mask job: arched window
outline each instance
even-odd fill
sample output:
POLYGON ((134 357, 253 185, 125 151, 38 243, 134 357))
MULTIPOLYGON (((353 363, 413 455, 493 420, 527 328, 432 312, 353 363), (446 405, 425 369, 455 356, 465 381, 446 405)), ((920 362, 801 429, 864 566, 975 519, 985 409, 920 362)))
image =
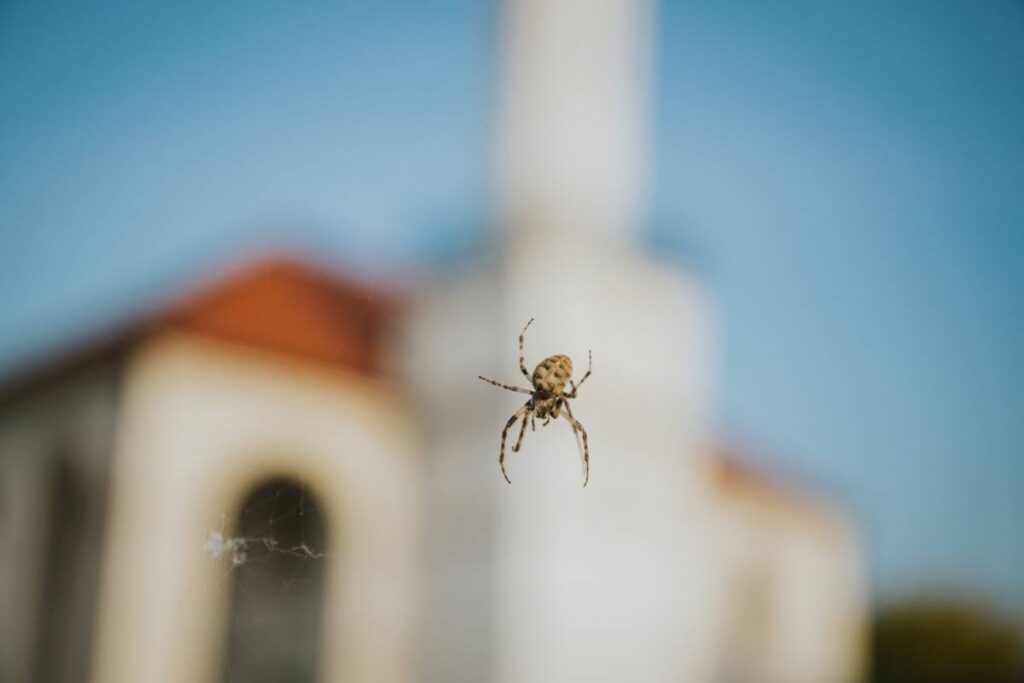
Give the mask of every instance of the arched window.
POLYGON ((277 683, 312 683, 317 680, 321 655, 325 532, 320 507, 305 486, 290 480, 274 480, 259 486, 243 502, 235 535, 241 540, 236 553, 226 652, 222 677, 223 683, 240 683, 252 681, 273 681, 277 683))
POLYGON ((39 612, 36 633, 32 681, 41 682, 72 680, 88 666, 89 627, 94 589, 88 580, 95 574, 98 553, 90 550, 89 541, 96 545, 95 538, 88 538, 91 507, 71 466, 71 455, 62 448, 52 460, 49 482, 45 563, 42 571, 39 612))

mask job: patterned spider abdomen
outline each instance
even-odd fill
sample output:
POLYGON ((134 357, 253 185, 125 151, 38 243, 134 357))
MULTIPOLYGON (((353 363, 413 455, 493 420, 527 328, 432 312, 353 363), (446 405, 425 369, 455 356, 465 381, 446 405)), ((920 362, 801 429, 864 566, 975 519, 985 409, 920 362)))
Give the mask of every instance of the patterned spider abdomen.
POLYGON ((547 358, 536 367, 532 377, 532 383, 537 390, 552 394, 560 394, 572 375, 573 366, 570 357, 563 355, 554 355, 547 358))

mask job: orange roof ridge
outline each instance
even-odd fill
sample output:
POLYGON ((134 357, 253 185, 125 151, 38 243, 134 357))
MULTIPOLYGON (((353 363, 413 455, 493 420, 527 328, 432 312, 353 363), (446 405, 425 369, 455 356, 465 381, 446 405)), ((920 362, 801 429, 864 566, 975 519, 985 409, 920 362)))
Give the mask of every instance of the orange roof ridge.
POLYGON ((724 488, 748 490, 770 495, 797 500, 834 500, 838 497, 827 486, 808 477, 772 462, 752 457, 748 452, 732 446, 718 445, 707 459, 717 483, 724 488))
POLYGON ((62 351, 1 382, 0 400, 8 399, 41 384, 46 384, 87 364, 108 357, 161 330, 177 329, 362 373, 375 374, 382 371, 385 336, 389 321, 401 313, 402 297, 395 291, 350 280, 292 254, 271 253, 244 260, 201 280, 199 284, 115 330, 102 333, 68 351, 62 351))

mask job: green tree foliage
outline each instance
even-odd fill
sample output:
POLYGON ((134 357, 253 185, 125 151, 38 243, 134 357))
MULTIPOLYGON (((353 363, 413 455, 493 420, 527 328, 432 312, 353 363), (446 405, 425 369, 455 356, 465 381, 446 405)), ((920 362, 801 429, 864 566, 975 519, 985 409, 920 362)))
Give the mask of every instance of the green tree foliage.
POLYGON ((955 601, 914 601, 882 610, 875 618, 872 636, 873 683, 1024 683, 1024 650, 1020 633, 1010 621, 980 607, 955 601))

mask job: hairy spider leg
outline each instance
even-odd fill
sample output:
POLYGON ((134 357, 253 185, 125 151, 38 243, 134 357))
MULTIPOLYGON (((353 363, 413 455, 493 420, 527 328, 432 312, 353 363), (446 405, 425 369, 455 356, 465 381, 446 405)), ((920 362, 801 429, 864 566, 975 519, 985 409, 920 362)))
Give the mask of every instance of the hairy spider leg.
POLYGON ((521 393, 531 394, 535 391, 504 384, 482 376, 478 376, 478 378, 495 386, 508 390, 521 393))
POLYGON ((512 449, 513 452, 517 452, 520 450, 527 426, 528 423, 533 415, 532 410, 528 410, 526 414, 523 416, 522 423, 517 440, 512 449))
POLYGON ((512 426, 518 419, 526 414, 529 409, 529 403, 518 409, 508 421, 502 432, 501 437, 499 457, 499 465, 502 473, 507 483, 512 484, 507 474, 504 463, 505 455, 505 449, 507 433, 512 426))
MULTIPOLYGON (((576 440, 581 459, 582 461, 583 455, 583 448, 580 437, 579 432, 573 427, 574 436, 576 440)), ((565 401, 565 405, 567 414, 567 419, 571 421, 576 419, 572 413, 571 407, 568 401, 565 401)))
POLYGON ((592 352, 588 349, 588 369, 578 384, 571 380, 569 382, 572 388, 571 393, 567 393, 564 395, 568 398, 576 398, 579 387, 582 385, 591 374, 592 370, 592 352))
POLYGON ((584 475, 584 480, 583 487, 586 487, 589 480, 589 450, 587 433, 580 422, 573 416, 568 400, 565 402, 566 412, 565 418, 571 423, 577 442, 578 447, 580 447, 580 437, 582 434, 582 455, 584 475))
POLYGON ((519 337, 519 358, 520 368, 522 373, 532 385, 532 378, 525 365, 524 342, 525 333, 534 320, 532 317, 523 329, 519 337))

